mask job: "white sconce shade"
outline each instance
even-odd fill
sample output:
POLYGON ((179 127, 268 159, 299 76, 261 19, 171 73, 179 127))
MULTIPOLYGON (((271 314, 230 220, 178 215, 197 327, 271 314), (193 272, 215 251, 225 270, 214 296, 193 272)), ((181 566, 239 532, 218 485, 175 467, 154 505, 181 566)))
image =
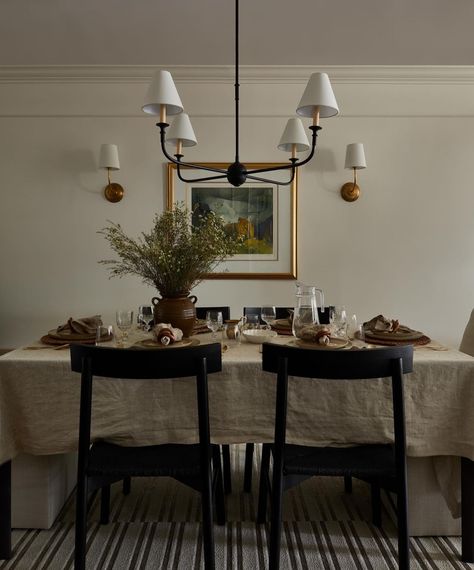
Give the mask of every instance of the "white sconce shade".
POLYGON ((293 148, 297 152, 302 152, 308 150, 310 147, 309 142, 302 123, 299 118, 290 118, 287 122, 286 126, 279 143, 278 149, 287 152, 292 152, 293 148))
POLYGON ((160 115, 161 106, 165 104, 167 115, 174 115, 183 112, 183 106, 177 90, 170 72, 164 70, 160 70, 156 72, 150 85, 145 99, 145 103, 142 108, 143 112, 153 115, 160 115))
POLYGON ((177 144, 181 141, 182 147, 189 147, 197 145, 197 139, 188 115, 184 112, 177 115, 174 119, 170 127, 166 137, 166 142, 172 144, 177 144))
POLYGON ((101 147, 100 152, 99 167, 101 168, 113 170, 119 170, 120 166, 117 145, 113 144, 102 144, 101 147))
POLYGON ((336 100, 328 75, 325 73, 313 73, 310 78, 297 109, 297 114, 306 117, 312 117, 319 108, 319 116, 325 118, 337 115, 339 110, 336 100))
POLYGON ((366 162, 364 150, 364 147, 362 143, 352 143, 347 145, 346 151, 345 166, 346 169, 366 169, 366 162))

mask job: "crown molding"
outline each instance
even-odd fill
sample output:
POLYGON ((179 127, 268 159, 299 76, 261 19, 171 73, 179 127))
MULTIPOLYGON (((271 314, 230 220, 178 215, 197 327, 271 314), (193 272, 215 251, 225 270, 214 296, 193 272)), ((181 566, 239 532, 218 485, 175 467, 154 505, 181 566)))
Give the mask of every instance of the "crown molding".
MULTIPOLYGON (((474 66, 332 66, 308 65, 262 66, 242 65, 239 69, 240 81, 247 83, 283 83, 291 84, 306 83, 310 74, 316 71, 323 71, 330 75, 332 83, 363 84, 474 84, 474 66)), ((234 66, 150 66, 146 65, 128 66, 83 65, 67 66, 0 66, 0 83, 95 83, 99 84, 120 83, 148 83, 156 69, 168 69, 178 83, 229 83, 234 81, 234 66)))

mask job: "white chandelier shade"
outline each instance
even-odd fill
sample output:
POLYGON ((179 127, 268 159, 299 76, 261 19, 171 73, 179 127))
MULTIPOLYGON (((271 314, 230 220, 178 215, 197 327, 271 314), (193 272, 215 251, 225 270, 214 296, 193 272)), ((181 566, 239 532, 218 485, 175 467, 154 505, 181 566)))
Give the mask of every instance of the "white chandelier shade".
POLYGON ((142 108, 143 112, 153 115, 159 115, 163 105, 168 115, 175 115, 183 112, 183 106, 174 82, 170 72, 165 70, 158 70, 154 76, 146 94, 145 103, 142 108))
POLYGON ((172 144, 178 145, 181 142, 182 147, 191 147, 197 145, 197 139, 192 126, 191 122, 187 113, 182 112, 175 117, 166 136, 166 142, 172 144))
POLYGON ((335 116, 339 113, 339 109, 329 78, 327 74, 318 72, 311 75, 298 107, 296 111, 298 115, 305 117, 314 117, 317 112, 319 112, 319 117, 324 118, 335 116))
POLYGON ((290 118, 288 121, 277 148, 280 150, 287 152, 302 152, 309 149, 310 145, 301 120, 298 118, 290 118))

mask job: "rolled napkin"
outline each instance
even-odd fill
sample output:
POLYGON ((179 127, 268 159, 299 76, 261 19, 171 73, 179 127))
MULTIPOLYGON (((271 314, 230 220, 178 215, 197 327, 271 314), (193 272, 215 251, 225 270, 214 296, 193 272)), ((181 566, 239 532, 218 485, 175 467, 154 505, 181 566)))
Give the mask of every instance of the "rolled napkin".
POLYGON ((70 317, 66 323, 57 327, 56 333, 67 332, 79 334, 86 334, 95 335, 98 327, 102 325, 102 320, 100 315, 94 315, 96 316, 87 317, 76 319, 70 317))
POLYGON ((177 328, 173 328, 171 324, 167 323, 158 323, 153 329, 153 333, 157 342, 167 346, 170 344, 181 341, 183 337, 183 333, 181 329, 177 328))
POLYGON ((368 321, 363 324, 363 328, 370 331, 377 332, 396 332, 400 328, 400 324, 398 320, 388 319, 381 315, 377 315, 377 316, 368 321))
POLYGON ((329 327, 325 325, 312 325, 303 328, 300 333, 300 339, 305 341, 312 342, 323 345, 328 345, 330 342, 330 336, 331 332, 329 327))

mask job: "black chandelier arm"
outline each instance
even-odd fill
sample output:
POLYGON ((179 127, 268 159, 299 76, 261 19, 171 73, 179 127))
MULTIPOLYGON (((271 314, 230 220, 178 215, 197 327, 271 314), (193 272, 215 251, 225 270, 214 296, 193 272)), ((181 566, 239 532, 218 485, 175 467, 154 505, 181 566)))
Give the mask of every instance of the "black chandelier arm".
POLYGON ((292 173, 290 180, 282 182, 283 181, 263 178, 250 175, 247 176, 247 179, 253 180, 266 183, 284 186, 292 183, 294 179, 295 175, 295 170, 293 170, 292 173))
POLYGON ((223 177, 227 176, 227 171, 222 169, 207 167, 202 165, 185 162, 178 160, 169 154, 166 149, 165 140, 166 128, 170 125, 167 123, 157 123, 157 125, 160 129, 160 138, 161 148, 164 155, 168 160, 168 161, 173 163, 173 164, 185 166, 190 168, 212 172, 216 172, 224 175, 223 177))
POLYGON ((184 164, 179 161, 174 163, 177 164, 177 175, 180 180, 187 183, 188 182, 201 182, 213 180, 223 179, 227 177, 227 174, 222 174, 215 176, 203 177, 197 178, 187 179, 182 176, 180 166, 184 164))
POLYGON ((320 126, 311 125, 309 128, 312 130, 312 142, 310 154, 302 161, 296 161, 296 159, 290 159, 292 162, 292 164, 287 164, 279 166, 264 168, 260 169, 250 170, 247 173, 248 176, 265 172, 270 172, 280 170, 284 170, 292 168, 298 168, 303 165, 304 165, 310 161, 314 155, 316 147, 318 130, 322 130, 320 126))

